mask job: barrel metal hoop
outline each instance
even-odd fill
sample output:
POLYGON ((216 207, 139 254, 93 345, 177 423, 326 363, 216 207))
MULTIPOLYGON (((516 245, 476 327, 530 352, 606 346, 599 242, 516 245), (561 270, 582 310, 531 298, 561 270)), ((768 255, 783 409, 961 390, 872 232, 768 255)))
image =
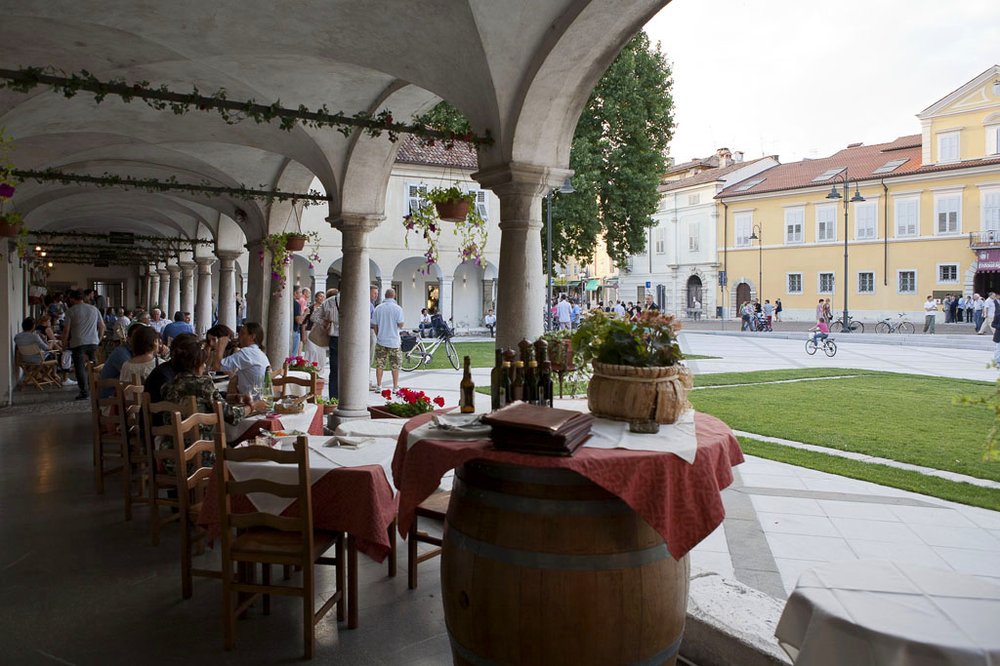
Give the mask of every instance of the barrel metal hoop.
MULTIPOLYGON (((503 464, 487 463, 483 461, 473 461, 462 466, 469 466, 469 471, 473 474, 485 476, 493 479, 535 484, 558 486, 584 486, 593 485, 592 481, 571 470, 560 468, 528 467, 503 464)), ((461 467, 457 473, 461 479, 462 475, 461 467)))
POLYGON ((463 533, 450 524, 444 538, 445 542, 450 542, 457 548, 468 551, 483 558, 514 566, 537 569, 545 569, 577 571, 602 571, 617 570, 641 567, 671 557, 664 543, 638 550, 625 552, 601 554, 571 554, 547 553, 511 548, 478 540, 463 533))
MULTIPOLYGON (((470 651, 457 640, 449 627, 448 630, 450 643, 453 649, 463 659, 475 666, 504 666, 499 662, 493 661, 470 651)), ((650 657, 634 662, 629 666, 660 666, 677 654, 682 643, 683 635, 683 629, 677 639, 662 651, 650 657)))
POLYGON ((489 507, 503 509, 524 514, 566 516, 596 516, 629 514, 633 511, 625 502, 619 499, 593 500, 555 500, 509 494, 473 487, 466 483, 457 483, 453 490, 453 496, 464 496, 489 507))

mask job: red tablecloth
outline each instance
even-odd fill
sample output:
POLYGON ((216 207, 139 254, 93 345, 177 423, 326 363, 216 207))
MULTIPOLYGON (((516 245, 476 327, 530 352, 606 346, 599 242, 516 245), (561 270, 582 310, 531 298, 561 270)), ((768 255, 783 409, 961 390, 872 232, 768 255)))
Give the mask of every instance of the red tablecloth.
MULTIPOLYGON (((313 521, 315 528, 338 532, 347 532, 355 537, 358 550, 381 563, 390 552, 389 527, 396 515, 396 499, 382 467, 376 464, 357 467, 339 467, 330 471, 314 482, 312 488, 313 521)), ((217 477, 213 474, 197 523, 206 528, 211 540, 221 533, 217 497, 217 477)), ((234 498, 231 509, 237 513, 255 510, 248 498, 234 498)), ((299 511, 297 500, 281 513, 285 516, 297 516, 299 511)))
POLYGON ((689 464, 673 454, 619 449, 608 450, 583 447, 570 457, 549 457, 499 451, 493 449, 490 441, 420 440, 407 450, 407 434, 429 419, 431 415, 422 415, 409 420, 400 435, 392 465, 394 480, 399 492, 398 528, 401 534, 407 534, 417 506, 436 490, 444 473, 472 459, 483 459, 530 467, 563 468, 575 471, 623 500, 663 537, 672 555, 680 559, 719 525, 726 516, 720 492, 732 482, 732 467, 744 461, 743 454, 730 428, 717 418, 699 413, 695 417, 698 448, 694 464, 689 464))

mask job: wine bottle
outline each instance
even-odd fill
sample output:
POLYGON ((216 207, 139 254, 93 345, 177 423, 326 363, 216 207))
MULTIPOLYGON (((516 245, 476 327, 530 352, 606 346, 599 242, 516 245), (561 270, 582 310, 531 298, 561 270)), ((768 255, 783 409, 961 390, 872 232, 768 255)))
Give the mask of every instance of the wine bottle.
POLYGON ((512 386, 512 399, 515 401, 522 401, 525 399, 524 392, 525 383, 524 378, 524 365, 523 361, 517 360, 515 367, 515 374, 512 386))
POLYGON ((512 396, 512 384, 510 374, 511 361, 505 360, 503 362, 500 380, 500 407, 506 406, 508 404, 513 401, 512 396))
POLYGON ((273 381, 271 367, 268 365, 265 370, 261 393, 261 399, 267 403, 269 409, 272 408, 274 401, 274 396, 273 381))
POLYGON ((546 359, 541 364, 538 385, 539 400, 538 405, 553 407, 553 384, 551 372, 551 362, 546 359))
MULTIPOLYGON (((516 352, 512 349, 506 349, 503 353, 503 357, 506 364, 508 364, 504 366, 508 368, 507 373, 509 376, 511 384, 513 384, 514 378, 515 368, 516 352)), ((512 399, 508 393, 508 402, 512 401, 512 399)))
POLYGON ((528 339, 523 339, 518 343, 519 359, 527 367, 529 360, 529 354, 532 349, 532 344, 528 339))
POLYGON ((469 356, 464 356, 464 366, 463 377, 460 383, 460 413, 475 413, 475 385, 472 378, 471 371, 471 360, 469 356))
POLYGON ((539 400, 538 365, 536 360, 532 357, 528 362, 528 366, 525 371, 525 400, 531 404, 539 404, 539 400))
POLYGON ((502 349, 495 349, 495 365, 491 371, 491 409, 495 410, 503 406, 500 398, 501 384, 501 375, 504 371, 503 366, 502 349))

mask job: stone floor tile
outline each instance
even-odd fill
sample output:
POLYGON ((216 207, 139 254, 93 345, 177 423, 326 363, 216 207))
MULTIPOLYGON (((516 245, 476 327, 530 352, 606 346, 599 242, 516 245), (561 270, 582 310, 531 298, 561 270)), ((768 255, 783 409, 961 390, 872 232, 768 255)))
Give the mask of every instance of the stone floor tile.
POLYGON ((958 527, 977 527, 974 523, 957 510, 949 508, 917 507, 909 506, 892 506, 889 510, 905 523, 912 525, 936 525, 958 527))
POLYGON ((766 533, 766 538, 775 559, 781 558, 807 560, 830 561, 852 560, 857 559, 854 553, 843 538, 816 536, 810 536, 774 533, 766 533))
POLYGON ((933 550, 944 560, 950 564, 956 571, 967 574, 1000 578, 1000 557, 994 552, 985 550, 940 546, 932 546, 933 550))
POLYGON ((823 516, 806 516, 793 514, 758 512, 758 518, 764 533, 778 533, 836 537, 840 535, 828 517, 823 516))
POLYGON ((707 537, 694 548, 702 552, 719 552, 728 554, 729 551, 726 539, 726 535, 724 529, 724 525, 720 525, 707 537))
POLYGON ((801 479, 794 475, 759 474, 741 473, 744 487, 751 487, 779 488, 788 489, 806 489, 806 486, 801 479))
POLYGON ((750 496, 754 507, 758 512, 820 516, 827 515, 817 500, 806 498, 775 496, 754 495, 750 496))
POLYGON ((937 554, 933 548, 921 543, 900 543, 889 541, 875 541, 860 539, 851 539, 848 543, 859 559, 889 560, 948 570, 952 568, 943 557, 937 554))
POLYGON ((914 524, 909 527, 926 543, 932 546, 937 546, 992 551, 995 558, 1000 560, 1000 539, 991 534, 987 531, 979 528, 953 527, 938 525, 926 525, 914 524))
POLYGON ((833 518, 831 519, 839 534, 850 542, 855 539, 877 541, 890 541, 905 544, 919 544, 924 542, 907 525, 897 522, 893 522, 852 518, 833 518))
POLYGON ((697 549, 690 551, 690 556, 691 572, 692 576, 702 573, 709 572, 716 573, 727 578, 732 578, 734 574, 734 568, 732 562, 728 553, 724 553, 707 551, 700 551, 697 549))
POLYGON ((1000 512, 985 509, 977 507, 971 507, 957 504, 954 508, 966 518, 976 525, 985 528, 992 530, 1000 530, 1000 512))
POLYGON ((818 504, 830 518, 854 518, 887 521, 898 521, 898 517, 889 510, 888 506, 876 503, 830 500, 820 500, 818 504))
POLYGON ((786 593, 791 593, 794 589, 800 575, 804 571, 826 563, 825 561, 776 558, 775 560, 783 583, 785 587, 786 593))

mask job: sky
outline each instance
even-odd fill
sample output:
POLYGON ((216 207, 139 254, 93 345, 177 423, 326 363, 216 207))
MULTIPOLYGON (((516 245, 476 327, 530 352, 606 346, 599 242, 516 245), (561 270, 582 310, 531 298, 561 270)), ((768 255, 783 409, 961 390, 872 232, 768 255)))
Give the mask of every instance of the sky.
POLYGON ((673 0, 645 28, 654 43, 658 40, 672 68, 676 128, 669 152, 678 163, 712 154, 719 146, 745 152, 745 159, 776 154, 782 163, 827 156, 855 142, 880 143, 921 131, 916 114, 1000 61, 1000 0, 843 0, 828 3, 815 0, 673 0))

